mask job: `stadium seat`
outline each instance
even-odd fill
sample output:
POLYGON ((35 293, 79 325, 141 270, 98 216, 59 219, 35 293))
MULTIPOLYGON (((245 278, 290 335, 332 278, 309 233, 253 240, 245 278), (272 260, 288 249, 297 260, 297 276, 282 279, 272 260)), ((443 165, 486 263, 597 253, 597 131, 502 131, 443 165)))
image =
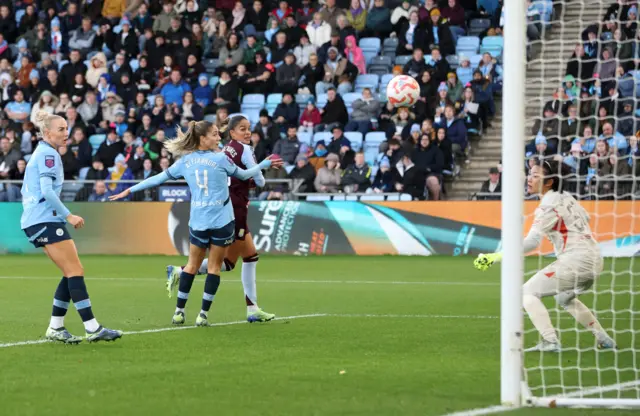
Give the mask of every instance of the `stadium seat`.
POLYGON ((395 65, 399 65, 404 67, 404 65, 406 65, 412 57, 411 55, 405 55, 401 56, 397 56, 395 59, 395 65))
POLYGON ((405 193, 401 193, 403 194, 400 194, 400 201, 412 201, 413 199, 413 197, 409 194, 405 193))
POLYGON ((489 28, 491 27, 491 20, 486 18, 475 18, 470 21, 468 31, 469 36, 478 36, 489 28))
POLYGON ((79 169, 78 178, 80 180, 85 180, 90 167, 87 166, 79 169))
POLYGON ((133 59, 129 61, 129 65, 132 71, 135 72, 139 67, 139 60, 135 59, 133 59))
POLYGON ((58 62, 58 71, 61 71, 64 66, 65 65, 70 62, 67 60, 63 60, 58 62))
POLYGON ((216 115, 214 114, 208 114, 204 116, 204 121, 211 122, 211 123, 215 123, 216 119, 216 115))
POLYGON ((93 151, 92 153, 94 156, 100 146, 106 139, 106 135, 104 134, 94 134, 89 137, 89 142, 92 147, 93 151))
POLYGON ((498 0, 478 0, 477 5, 478 9, 483 8, 486 12, 489 15, 493 16, 496 12, 500 4, 498 0))
POLYGON ((363 141, 363 137, 362 133, 358 132, 345 132, 344 135, 351 143, 352 149, 353 151, 357 152, 361 150, 363 141))
POLYGON ((501 48, 505 47, 504 46, 504 38, 501 36, 487 36, 483 38, 482 42, 482 46, 498 46, 501 48))
POLYGON ((445 58, 449 64, 452 69, 457 69, 459 65, 458 56, 456 55, 449 55, 445 57, 445 58))
POLYGON ((327 102, 327 94, 320 94, 317 96, 316 105, 316 106, 318 109, 323 108, 326 106, 327 102))
POLYGON ((378 145, 370 144, 365 141, 363 148, 363 150, 365 158, 365 162, 371 166, 374 166, 376 161, 377 156, 379 152, 378 145))
POLYGON ((364 74, 362 75, 358 75, 355 81, 355 88, 356 92, 360 92, 363 88, 368 88, 372 90, 372 92, 376 92, 379 84, 379 79, 378 75, 374 74, 364 74))
POLYGON ((25 13, 26 13, 25 9, 20 9, 15 12, 15 20, 17 25, 19 25, 22 18, 25 13))
POLYGON ((391 72, 393 66, 393 62, 390 56, 377 56, 372 59, 369 64, 367 68, 368 73, 371 74, 382 75, 391 72))
POLYGON ((268 95, 265 107, 267 110, 270 116, 272 116, 279 103, 283 102, 282 101, 282 94, 278 93, 274 93, 268 95))
POLYGON ((219 60, 217 59, 205 59, 203 63, 205 67, 206 72, 209 73, 213 74, 219 65, 219 60))
POLYGON ((632 77, 627 74, 624 76, 618 79, 618 89, 622 97, 629 97, 634 96, 635 81, 632 77))
POLYGON ((155 94, 151 94, 147 96, 147 100, 148 104, 152 107, 154 106, 154 103, 156 95, 155 94))
POLYGON ((375 55, 379 53, 381 49, 381 42, 379 38, 369 37, 360 39, 358 46, 362 49, 363 52, 375 52, 375 55))
POLYGON ((26 162, 28 163, 31 157, 31 154, 25 154, 27 155, 23 155, 25 156, 23 157, 25 161, 26 162))
POLYGON ((325 140, 325 145, 328 145, 329 143, 332 139, 332 133, 328 132, 319 132, 314 134, 313 139, 313 147, 321 140, 325 140))
POLYGON ((327 201, 331 200, 331 195, 329 194, 311 194, 306 197, 306 201, 313 202, 318 202, 327 201))
POLYGON ((250 109, 244 110, 243 108, 243 112, 247 117, 250 123, 252 129, 259 121, 259 117, 260 109, 250 109))
POLYGON ((214 76, 209 79, 209 86, 213 89, 216 87, 219 81, 219 77, 218 76, 214 76))
POLYGON ((342 97, 346 107, 349 114, 351 114, 352 110, 352 103, 356 100, 362 98, 362 94, 360 93, 348 93, 343 96, 342 97))
POLYGON ((372 60, 379 55, 378 54, 377 52, 369 51, 364 51, 362 52, 365 59, 365 65, 369 65, 372 60))
POLYGON ((480 39, 476 36, 462 36, 458 38, 456 46, 456 54, 474 54, 478 53, 478 51, 480 44, 480 39))
POLYGON ((384 42, 383 43, 383 54, 386 55, 391 55, 395 56, 399 41, 397 37, 393 37, 395 38, 385 38, 384 42))
POLYGON ((469 57, 471 69, 472 67, 474 70, 478 68, 479 64, 482 59, 482 55, 478 54, 476 54, 469 57))
POLYGON ((84 188, 84 184, 78 182, 74 182, 68 181, 63 184, 61 192, 61 197, 62 201, 67 202, 73 202, 75 199, 77 194, 80 190, 84 188))
POLYGON ((297 135, 298 139, 301 143, 309 145, 313 145, 313 133, 305 132, 298 132, 297 135))
POLYGON ((367 195, 363 195, 360 197, 360 201, 365 202, 369 201, 374 202, 378 202, 386 200, 384 195, 374 194, 365 194, 367 195))
POLYGON ((365 143, 367 144, 371 144, 377 146, 378 146, 385 141, 386 141, 386 136, 384 132, 369 132, 365 137, 365 143))
POLYGON ((265 99, 264 95, 260 94, 248 94, 243 96, 242 103, 242 111, 249 110, 255 110, 255 109, 259 110, 263 108, 265 103, 265 99))
POLYGON ((481 46, 479 52, 481 55, 485 53, 489 53, 492 57, 497 59, 501 57, 502 55, 502 47, 500 46, 481 46))
POLYGON ((386 92, 386 88, 390 81, 393 79, 394 75, 390 73, 389 73, 382 75, 380 79, 380 84, 379 89, 380 93, 386 92))

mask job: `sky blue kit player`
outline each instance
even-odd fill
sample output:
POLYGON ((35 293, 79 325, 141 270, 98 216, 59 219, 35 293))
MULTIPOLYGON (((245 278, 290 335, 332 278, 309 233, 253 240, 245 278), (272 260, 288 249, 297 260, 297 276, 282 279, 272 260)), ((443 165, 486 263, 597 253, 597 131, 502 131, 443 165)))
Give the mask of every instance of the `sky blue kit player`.
POLYGON ((37 248, 42 247, 49 258, 59 267, 63 274, 54 295, 53 309, 50 323, 45 335, 46 339, 71 344, 80 343, 82 338, 71 334, 64 326, 64 319, 71 301, 77 310, 85 327, 87 341, 112 341, 121 337, 123 332, 105 328, 98 323, 93 314, 83 275, 84 271, 78 257, 77 250, 66 228, 67 221, 76 228, 82 228, 85 222, 81 217, 74 215, 64 206, 59 197, 63 186, 64 176, 62 161, 57 149, 65 145, 68 135, 68 128, 66 120, 59 116, 51 115, 45 111, 39 111, 36 115, 36 123, 43 137, 27 164, 22 188, 23 204, 23 213, 21 219, 21 226, 30 242, 37 248))
POLYGON ((236 165, 222 152, 199 150, 185 155, 177 161, 166 171, 148 179, 130 188, 131 193, 140 191, 157 186, 169 180, 185 179, 189 186, 191 195, 190 221, 191 243, 202 248, 206 248, 211 244, 221 246, 229 246, 234 240, 234 216, 229 194, 228 177, 232 176, 242 180, 247 180, 260 171, 271 166, 271 160, 265 159, 259 164, 247 170, 243 170, 236 165))

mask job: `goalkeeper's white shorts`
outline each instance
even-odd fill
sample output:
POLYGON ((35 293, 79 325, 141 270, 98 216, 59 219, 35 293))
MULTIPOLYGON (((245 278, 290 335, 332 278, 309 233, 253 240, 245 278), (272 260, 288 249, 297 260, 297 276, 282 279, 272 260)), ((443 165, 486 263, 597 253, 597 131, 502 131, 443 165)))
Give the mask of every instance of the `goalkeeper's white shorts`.
POLYGON ((578 253, 565 254, 556 261, 541 270, 525 283, 523 287, 523 294, 534 295, 540 297, 554 296, 564 292, 568 292, 577 295, 587 290, 592 286, 594 281, 601 273, 603 269, 603 260, 599 252, 578 253))

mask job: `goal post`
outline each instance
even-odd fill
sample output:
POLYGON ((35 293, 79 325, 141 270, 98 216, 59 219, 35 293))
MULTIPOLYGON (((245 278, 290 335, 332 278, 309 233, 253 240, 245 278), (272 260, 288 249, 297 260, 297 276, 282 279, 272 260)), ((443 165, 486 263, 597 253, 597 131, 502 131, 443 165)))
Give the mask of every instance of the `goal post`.
MULTIPOLYGON (((503 407, 537 406, 544 407, 629 408, 640 409, 640 258, 608 259, 601 277, 581 300, 592 310, 603 326, 618 343, 618 350, 597 351, 594 337, 551 299, 545 300, 563 348, 560 353, 524 353, 525 345, 533 344, 538 335, 524 313, 522 301, 522 287, 525 280, 551 260, 546 258, 547 251, 524 263, 523 242, 525 217, 524 188, 525 180, 524 165, 525 155, 523 135, 530 124, 526 118, 527 22, 527 2, 517 0, 506 0, 504 15, 504 42, 502 112, 502 168, 501 244, 503 255, 501 270, 500 400, 503 407)), ((635 241, 636 253, 640 252, 640 201, 605 201, 607 209, 601 207, 602 202, 591 202, 592 228, 602 247, 614 247, 604 256, 634 256, 626 239, 635 241), (619 235, 609 230, 598 234, 599 222, 613 224, 619 235), (618 208, 624 204, 625 209, 609 212, 611 205, 618 208)), ((562 73, 553 78, 554 87, 564 79, 564 71, 576 43, 581 42, 580 38, 544 38, 535 42, 544 50, 546 43, 557 45, 568 42, 553 59, 561 61, 562 73)), ((600 14, 616 0, 580 0, 580 31, 594 23, 582 15, 584 11, 597 6, 600 14)), ((548 97, 542 95, 551 88, 541 88, 539 113, 548 97)), ((561 13, 555 17, 554 25, 565 25, 561 13)), ((633 99, 640 110, 640 92, 633 99)), ((575 9, 575 3, 562 2, 564 8, 570 3, 575 9)), ((640 129, 640 122, 636 122, 636 130, 640 129)), ((640 83, 634 86, 640 91, 640 83)))
POLYGON ((504 406, 519 407, 522 403, 522 395, 521 386, 523 378, 522 367, 523 326, 522 303, 522 289, 524 273, 523 245, 522 236, 523 232, 524 194, 523 190, 524 178, 523 166, 524 156, 524 148, 522 138, 525 122, 525 83, 526 69, 525 2, 521 0, 506 0, 505 4, 504 25, 505 32, 504 45, 502 157, 502 202, 501 206, 503 259, 501 265, 501 401, 504 406))

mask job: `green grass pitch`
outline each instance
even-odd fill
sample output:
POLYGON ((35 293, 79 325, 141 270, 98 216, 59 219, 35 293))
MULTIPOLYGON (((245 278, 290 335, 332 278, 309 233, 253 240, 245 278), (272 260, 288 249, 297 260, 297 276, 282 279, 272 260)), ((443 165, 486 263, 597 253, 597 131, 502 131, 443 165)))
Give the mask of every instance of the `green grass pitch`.
MULTIPOLYGON (((223 415, 442 415, 450 412, 499 404, 499 267, 484 273, 473 270, 471 258, 329 257, 285 257, 263 256, 258 267, 258 290, 261 307, 282 317, 317 314, 321 316, 285 319, 263 324, 247 324, 239 269, 225 275, 209 319, 224 326, 132 334, 115 343, 69 346, 45 343, 0 348, 0 392, 2 415, 88 414, 97 415, 200 415, 203 411, 223 415)), ((608 261, 597 287, 596 307, 604 327, 615 328, 622 351, 594 353, 592 335, 570 330, 575 324, 566 313, 559 314, 564 346, 584 349, 580 354, 570 350, 559 355, 527 354, 527 367, 547 366, 545 373, 533 370, 529 374, 534 387, 544 375, 547 385, 592 385, 597 381, 596 362, 603 382, 614 383, 636 379, 640 345, 638 307, 640 300, 640 261, 608 261), (608 312, 612 299, 610 289, 615 288, 616 319, 608 312), (616 365, 625 372, 605 368, 616 365), (549 368, 561 365, 566 371, 549 368)), ((94 313, 102 324, 127 331, 169 328, 175 303, 164 293, 164 265, 186 261, 180 257, 83 256, 94 313)), ((54 289, 61 275, 43 255, 0 256, 0 344, 41 339, 48 323, 54 289)), ((562 415, 637 414, 633 412, 525 409, 509 413, 516 415, 562 415)), ((187 309, 188 324, 192 325, 199 310, 203 278, 197 278, 187 309)), ((66 327, 82 335, 82 324, 74 309, 69 310, 66 327)), ((527 332, 526 346, 538 341, 534 333, 527 332)), ((592 294, 582 298, 589 307, 595 303, 592 294)), ((527 268, 538 264, 533 258, 527 268)))

